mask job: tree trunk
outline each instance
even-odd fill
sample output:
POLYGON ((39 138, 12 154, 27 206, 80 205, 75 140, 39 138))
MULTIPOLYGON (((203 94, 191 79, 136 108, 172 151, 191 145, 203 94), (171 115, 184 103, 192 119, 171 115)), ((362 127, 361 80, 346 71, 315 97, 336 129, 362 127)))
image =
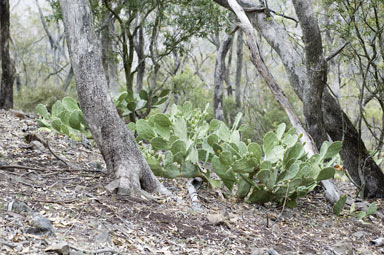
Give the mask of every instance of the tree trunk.
MULTIPOLYGON (((324 123, 326 131, 333 141, 343 140, 343 149, 341 153, 345 168, 347 169, 353 179, 358 184, 362 183, 359 177, 359 169, 363 170, 365 180, 364 197, 384 197, 384 175, 367 151, 365 146, 358 133, 346 114, 342 110, 336 100, 326 88, 323 94, 323 98, 322 107, 324 123), (358 161, 359 157, 363 160, 358 161)), ((272 17, 268 17, 263 6, 257 6, 252 2, 248 0, 240 0, 239 2, 246 11, 249 18, 253 25, 277 53, 280 57, 287 73, 291 85, 298 97, 303 101, 304 89, 308 81, 305 67, 299 64, 302 60, 291 41, 286 30, 280 24, 276 23, 272 17)), ((213 0, 226 8, 230 8, 227 0, 213 0)))
POLYGON ((226 54, 227 54, 230 47, 232 40, 232 36, 228 34, 221 44, 217 53, 216 60, 214 76, 214 99, 213 106, 215 118, 222 121, 224 120, 223 99, 223 87, 225 71, 226 67, 225 66, 225 60, 226 54))
POLYGON ((62 90, 65 91, 67 90, 69 86, 71 81, 72 81, 74 73, 73 74, 73 69, 71 65, 69 72, 68 70, 68 73, 64 82, 62 86, 62 90))
POLYGON ((318 150, 326 139, 327 141, 327 137, 323 122, 322 103, 322 96, 327 80, 327 64, 323 55, 322 40, 317 20, 312 11, 313 7, 310 0, 293 0, 294 8, 299 20, 303 35, 304 48, 305 54, 306 72, 308 77, 308 81, 303 88, 303 95, 302 99, 303 103, 303 111, 305 118, 308 131, 314 140, 318 150))
POLYGON ((83 112, 93 136, 103 156, 109 171, 114 173, 115 179, 106 187, 111 192, 115 191, 121 194, 128 195, 148 195, 147 192, 161 191, 166 192, 161 184, 152 173, 136 143, 134 138, 124 123, 120 118, 113 104, 110 96, 107 90, 107 83, 101 60, 101 51, 97 42, 92 23, 93 19, 88 0, 80 0, 76 1, 66 0, 60 0, 70 56, 75 78, 81 108, 83 112))
POLYGON ((135 40, 135 49, 138 59, 138 63, 136 81, 136 93, 140 92, 143 88, 143 82, 145 71, 145 64, 144 45, 144 36, 143 27, 140 27, 138 31, 138 38, 136 42, 135 40))
MULTIPOLYGON (((232 39, 231 42, 229 46, 229 50, 228 59, 227 63, 225 67, 224 78, 224 80, 227 86, 226 91, 227 89, 227 96, 229 97, 233 97, 233 87, 230 78, 230 71, 232 63, 232 59, 233 51, 232 49, 233 41, 232 39)), ((230 118, 227 119, 230 120, 230 118)))
POLYGON ((114 46, 112 38, 112 35, 114 31, 114 19, 109 15, 104 16, 104 27, 101 33, 102 55, 102 61, 110 93, 113 95, 117 94, 118 90, 117 75, 117 64, 114 55, 114 46))
POLYGON ((240 111, 241 107, 241 82, 243 63, 243 33, 240 31, 238 31, 237 46, 236 54, 237 56, 236 72, 235 85, 235 95, 236 105, 237 111, 240 111))
POLYGON ((2 71, 0 87, 0 109, 9 109, 13 108, 13 93, 14 71, 14 67, 12 61, 10 57, 9 49, 10 29, 9 31, 10 23, 10 17, 9 0, 0 0, 0 47, 1 61, 2 71))

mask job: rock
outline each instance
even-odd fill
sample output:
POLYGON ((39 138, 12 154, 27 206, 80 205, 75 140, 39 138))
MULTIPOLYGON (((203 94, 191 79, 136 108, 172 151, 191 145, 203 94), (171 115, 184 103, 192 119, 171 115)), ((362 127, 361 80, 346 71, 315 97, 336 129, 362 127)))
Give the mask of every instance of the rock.
POLYGON ((275 250, 272 248, 255 248, 253 249, 252 250, 251 255, 279 255, 279 253, 275 250))
POLYGON ((92 171, 99 172, 103 172, 104 170, 102 166, 99 162, 95 161, 93 161, 88 164, 88 165, 92 171))
POLYGON ((334 253, 336 255, 353 255, 353 248, 351 244, 349 243, 343 242, 339 242, 337 243, 331 247, 331 249, 334 253))
POLYGON ((70 248, 68 244, 64 241, 60 241, 60 242, 55 243, 49 246, 45 249, 45 252, 55 252, 60 255, 70 255, 70 248))
POLYGON ((363 237, 368 233, 364 231, 358 231, 354 233, 353 232, 352 236, 358 238, 356 239, 361 239, 363 237))
POLYGON ((13 201, 8 204, 8 211, 13 211, 20 214, 33 214, 34 212, 28 205, 23 202, 15 201, 13 201))
POLYGON ((222 225, 220 224, 226 225, 225 219, 224 215, 220 214, 208 214, 207 217, 208 221, 212 224, 215 225, 222 225))
POLYGON ((102 224, 101 224, 96 228, 100 231, 99 232, 95 239, 96 243, 101 244, 110 244, 111 242, 109 235, 110 233, 108 229, 102 224))
POLYGON ((54 230, 52 225, 50 221, 44 217, 36 213, 37 214, 34 214, 30 222, 31 226, 28 230, 27 228, 27 233, 31 234, 40 235, 48 234, 49 235, 54 235, 54 230))

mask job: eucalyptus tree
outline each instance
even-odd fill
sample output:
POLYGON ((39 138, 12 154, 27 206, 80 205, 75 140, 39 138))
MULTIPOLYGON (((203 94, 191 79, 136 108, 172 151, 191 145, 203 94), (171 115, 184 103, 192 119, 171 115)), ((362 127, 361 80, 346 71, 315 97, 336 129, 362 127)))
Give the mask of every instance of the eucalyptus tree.
MULTIPOLYGON (((292 0, 301 26, 303 38, 305 60, 298 52, 299 50, 289 36, 283 25, 276 21, 270 8, 264 5, 256 5, 253 1, 240 0, 239 3, 246 12, 254 27, 279 55, 285 68, 290 83, 295 92, 303 102, 305 118, 308 123, 308 131, 315 141, 317 146, 329 135, 332 140, 343 140, 343 149, 341 153, 345 166, 353 179, 358 184, 365 183, 361 187, 366 197, 384 197, 384 176, 381 170, 369 154, 358 132, 333 95, 325 88, 327 71, 324 54, 322 50, 322 41, 316 19, 310 1, 292 0)), ((213 0, 227 9, 231 9, 227 0, 213 0)))
POLYGON ((151 171, 136 143, 134 138, 123 121, 119 116, 108 92, 107 87, 107 83, 101 59, 101 50, 94 31, 93 24, 93 18, 88 0, 80 0, 76 1, 66 0, 60 0, 70 57, 74 73, 80 105, 93 136, 103 156, 109 171, 114 174, 114 179, 107 187, 111 192, 116 191, 122 194, 131 195, 147 195, 147 192, 160 191, 166 191, 151 171))
POLYGON ((0 0, 0 52, 2 72, 1 76, 0 91, 0 109, 8 109, 13 108, 13 93, 14 71, 14 66, 11 59, 9 51, 10 33, 10 11, 9 0, 0 0))

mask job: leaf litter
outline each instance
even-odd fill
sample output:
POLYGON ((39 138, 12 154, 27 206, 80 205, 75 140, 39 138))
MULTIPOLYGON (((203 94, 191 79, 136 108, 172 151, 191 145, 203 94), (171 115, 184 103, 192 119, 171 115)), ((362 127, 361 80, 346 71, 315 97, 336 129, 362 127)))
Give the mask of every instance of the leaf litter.
MULTIPOLYGON (((55 133, 38 133, 35 115, 14 111, 0 110, 0 254, 214 254, 382 254, 384 249, 371 245, 369 241, 383 236, 383 218, 376 215, 360 221, 346 213, 336 217, 321 192, 313 192, 308 197, 298 200, 298 205, 295 209, 278 208, 270 204, 266 206, 252 205, 237 201, 230 197, 223 199, 222 193, 207 189, 204 185, 198 192, 202 210, 195 211, 188 194, 186 179, 160 179, 167 188, 173 192, 174 198, 155 195, 153 200, 120 196, 116 194, 109 194, 103 187, 112 180, 105 172, 105 164, 97 148, 86 146, 55 133), (39 218, 44 223, 50 222, 53 230, 41 233, 30 232, 34 224, 40 224, 39 218), (47 143, 49 147, 36 140, 27 142, 25 137, 31 134, 36 134, 47 143)), ((356 191, 349 185, 343 184, 343 191, 352 194, 356 191)), ((382 200, 377 200, 378 213, 382 211, 382 200)))

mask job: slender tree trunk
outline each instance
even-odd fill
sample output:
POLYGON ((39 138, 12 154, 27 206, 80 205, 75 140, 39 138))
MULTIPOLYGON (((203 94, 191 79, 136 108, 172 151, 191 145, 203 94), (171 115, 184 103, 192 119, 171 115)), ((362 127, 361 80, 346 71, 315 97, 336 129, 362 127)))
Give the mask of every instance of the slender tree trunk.
POLYGON ((114 55, 114 43, 112 39, 112 36, 114 32, 114 19, 109 15, 104 16, 104 28, 101 33, 102 55, 102 61, 105 72, 109 90, 113 96, 114 95, 117 94, 118 90, 117 75, 117 64, 114 55))
POLYGON ((136 80, 136 92, 142 91, 143 87, 143 82, 145 71, 145 64, 144 45, 145 41, 144 40, 144 36, 143 27, 140 27, 138 31, 138 39, 135 43, 135 49, 138 59, 138 64, 136 80))
MULTIPOLYGON (((326 88, 323 94, 323 98, 322 107, 324 123, 326 131, 333 141, 343 140, 343 149, 341 153, 345 168, 349 171, 350 175, 357 184, 361 183, 359 176, 359 169, 363 169, 365 181, 364 194, 365 197, 384 197, 384 175, 367 151, 355 128, 336 100, 326 88), (363 159, 360 163, 359 156, 363 159)), ((255 5, 252 1, 246 0, 239 0, 240 5, 245 9, 250 20, 253 26, 259 31, 266 41, 270 44, 280 57, 287 73, 291 86, 300 99, 303 100, 304 90, 308 80, 304 66, 299 64, 302 60, 289 38, 287 31, 271 17, 267 16, 265 7, 255 5)), ((230 8, 227 0, 213 0, 226 8, 230 8)))
POLYGON ((235 81, 235 95, 236 105, 237 111, 240 111, 241 107, 241 82, 243 63, 243 33, 240 31, 238 31, 237 46, 236 54, 237 56, 236 76, 235 81))
POLYGON ((327 140, 327 136, 323 122, 322 103, 322 96, 327 80, 327 64, 323 55, 322 44, 322 40, 317 20, 312 10, 313 8, 312 4, 310 0, 293 0, 294 7, 303 33, 303 38, 305 54, 306 72, 308 77, 308 81, 303 88, 303 95, 302 99, 303 103, 303 111, 305 118, 308 131, 314 140, 317 147, 319 149, 324 141, 327 140))
POLYGON ((71 81, 72 81, 74 73, 73 74, 73 70, 72 66, 71 66, 69 71, 64 82, 62 87, 63 91, 66 91, 67 90, 69 86, 71 81))
MULTIPOLYGON (((229 50, 228 59, 227 63, 225 67, 224 79, 227 86, 227 96, 229 97, 233 97, 233 87, 230 78, 230 71, 232 63, 233 47, 232 48, 233 42, 233 40, 231 40, 231 42, 229 46, 229 50)), ((229 117, 228 119, 230 119, 229 117)))
POLYGON ((231 35, 227 35, 225 39, 222 42, 217 53, 216 60, 214 76, 214 100, 213 105, 215 118, 219 120, 224 120, 223 99, 223 87, 225 71, 226 69, 225 64, 225 60, 226 54, 227 54, 230 47, 232 41, 232 37, 231 35))
POLYGON ((164 189, 160 182, 155 177, 147 164, 132 135, 125 124, 120 118, 112 101, 107 89, 107 83, 101 60, 101 51, 95 35, 92 23, 93 19, 88 0, 80 0, 76 1, 66 0, 60 0, 66 32, 69 51, 76 82, 80 105, 88 124, 92 134, 105 160, 108 170, 114 174, 115 179, 106 187, 109 191, 127 195, 149 195, 145 192, 150 192, 159 191, 164 189))
POLYGON ((10 23, 10 19, 9 0, 0 0, 0 44, 2 73, 1 77, 0 90, 0 109, 9 109, 13 108, 13 93, 14 71, 14 67, 12 61, 10 57, 9 49, 10 29, 9 31, 10 23))

